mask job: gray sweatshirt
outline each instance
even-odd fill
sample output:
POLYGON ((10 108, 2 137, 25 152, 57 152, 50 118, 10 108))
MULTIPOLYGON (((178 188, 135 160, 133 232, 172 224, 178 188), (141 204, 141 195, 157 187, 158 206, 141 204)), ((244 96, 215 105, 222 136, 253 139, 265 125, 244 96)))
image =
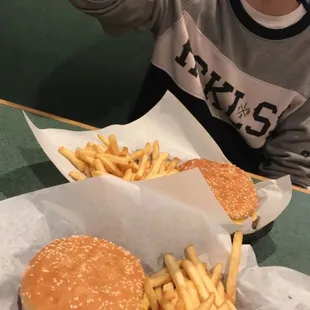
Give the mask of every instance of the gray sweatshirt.
MULTIPOLYGON (((70 0, 75 6, 98 19, 108 34, 118 35, 131 30, 150 30, 154 33, 155 45, 152 61, 153 82, 147 92, 162 83, 162 95, 165 89, 171 90, 210 133, 228 158, 243 169, 275 178, 290 174, 294 184, 305 187, 310 186, 310 18, 309 12, 297 23, 284 29, 268 29, 255 22, 244 10, 239 0, 70 0)), ((147 99, 144 95, 144 104, 154 98, 158 99, 156 94, 147 99)))

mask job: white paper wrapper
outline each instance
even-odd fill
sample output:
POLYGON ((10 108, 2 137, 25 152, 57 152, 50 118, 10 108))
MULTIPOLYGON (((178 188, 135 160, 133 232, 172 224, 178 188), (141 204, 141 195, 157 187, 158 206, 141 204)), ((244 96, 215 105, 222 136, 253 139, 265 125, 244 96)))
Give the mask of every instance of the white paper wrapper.
POLYGON ((239 309, 279 310, 282 309, 292 310, 296 309, 301 310, 305 310, 310 309, 310 277, 293 270, 281 267, 265 267, 263 268, 255 267, 241 272, 238 285, 239 301, 239 309))
MULTIPOLYGON (((142 183, 129 184, 119 179, 108 176, 105 180, 97 178, 71 184, 67 184, 20 196, 0 202, 0 310, 17 310, 17 297, 21 276, 32 256, 43 246, 55 239, 75 234, 87 234, 107 239, 125 247, 140 258, 146 272, 158 271, 162 266, 163 253, 172 253, 177 257, 182 257, 184 248, 189 244, 194 244, 202 258, 212 265, 218 262, 226 264, 231 246, 229 234, 221 227, 213 223, 203 211, 175 200, 146 187, 142 183)), ((274 268, 266 268, 258 269, 251 246, 245 246, 243 250, 242 269, 239 286, 240 305, 239 310, 259 310, 308 309, 299 305, 307 305, 309 298, 309 277, 293 271, 274 268), (283 296, 291 296, 295 303, 288 308, 279 303, 285 297, 276 295, 277 289, 283 296)))
MULTIPOLYGON (((52 129, 39 129, 26 117, 27 121, 37 140, 46 154, 64 176, 70 181, 69 172, 75 168, 57 151, 61 145, 73 150, 79 147, 84 147, 88 142, 97 140, 97 132, 105 135, 116 134, 121 146, 127 146, 134 150, 143 147, 146 142, 158 140, 163 151, 168 152, 174 157, 178 157, 184 160, 196 158, 206 158, 210 160, 221 162, 228 162, 218 146, 208 133, 171 93, 167 92, 163 99, 146 115, 133 123, 123 126, 115 125, 96 131, 72 131, 52 129)), ((237 228, 213 197, 210 189, 199 173, 186 174, 181 173, 169 178, 161 178, 156 180, 144 181, 146 185, 171 195, 175 199, 201 208, 208 212, 208 216, 227 229, 231 234, 237 228)), ((258 214, 261 218, 257 230, 262 228, 277 218, 287 206, 291 198, 291 184, 289 176, 279 180, 262 182, 257 186, 260 202, 258 214)), ((241 230, 247 234, 255 232, 251 226, 251 219, 242 226, 241 230)))

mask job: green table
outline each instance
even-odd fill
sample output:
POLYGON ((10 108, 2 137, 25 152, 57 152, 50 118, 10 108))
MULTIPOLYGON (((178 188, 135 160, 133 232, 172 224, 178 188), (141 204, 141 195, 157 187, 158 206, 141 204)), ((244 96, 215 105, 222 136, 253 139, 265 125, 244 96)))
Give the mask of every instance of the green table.
MULTIPOLYGON (((64 178, 49 160, 39 146, 27 125, 23 115, 20 110, 0 104, 0 200, 12 197, 18 195, 52 186, 61 184, 67 182, 64 178)), ((276 222, 271 234, 253 244, 260 265, 264 266, 277 265, 289 267, 310 275, 310 262, 309 258, 310 250, 310 243, 308 238, 310 235, 310 195, 299 191, 294 190, 292 200, 289 206, 276 222)), ((50 127, 74 130, 82 130, 82 128, 48 118, 28 113, 32 121, 40 128, 50 128, 50 127)))

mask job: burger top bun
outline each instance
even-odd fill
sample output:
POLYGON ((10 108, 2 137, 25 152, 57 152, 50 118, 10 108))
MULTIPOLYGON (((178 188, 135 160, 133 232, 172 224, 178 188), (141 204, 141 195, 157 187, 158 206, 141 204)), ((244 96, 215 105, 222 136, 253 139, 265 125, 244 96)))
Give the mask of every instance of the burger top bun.
POLYGON ((141 309, 144 292, 143 291, 144 273, 139 260, 126 250, 106 240, 88 236, 73 236, 54 241, 40 250, 32 259, 21 281, 20 293, 23 310, 42 310, 79 309, 88 310, 111 309, 141 309))
POLYGON ((182 164, 179 170, 184 171, 199 168, 202 174, 216 197, 231 219, 239 223, 250 217, 255 217, 256 213, 255 212, 258 206, 258 198, 256 190, 250 177, 241 169, 229 163, 220 163, 211 161, 204 159, 193 159, 182 164))

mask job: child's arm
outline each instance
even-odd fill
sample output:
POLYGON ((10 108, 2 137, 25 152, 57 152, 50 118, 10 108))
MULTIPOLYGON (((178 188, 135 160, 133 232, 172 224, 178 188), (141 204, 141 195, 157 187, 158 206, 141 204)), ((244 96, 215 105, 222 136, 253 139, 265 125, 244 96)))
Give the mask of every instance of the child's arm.
POLYGON ((265 163, 261 165, 261 172, 268 177, 273 178, 277 178, 285 175, 290 174, 293 184, 302 187, 310 187, 310 99, 306 103, 282 122, 278 126, 272 135, 271 139, 266 143, 265 152, 267 159, 265 163))
POLYGON ((131 30, 137 30, 141 29, 146 30, 153 30, 156 34, 167 29, 182 16, 182 10, 198 0, 69 0, 73 5, 87 14, 97 18, 106 32, 113 35, 118 35, 131 30))

